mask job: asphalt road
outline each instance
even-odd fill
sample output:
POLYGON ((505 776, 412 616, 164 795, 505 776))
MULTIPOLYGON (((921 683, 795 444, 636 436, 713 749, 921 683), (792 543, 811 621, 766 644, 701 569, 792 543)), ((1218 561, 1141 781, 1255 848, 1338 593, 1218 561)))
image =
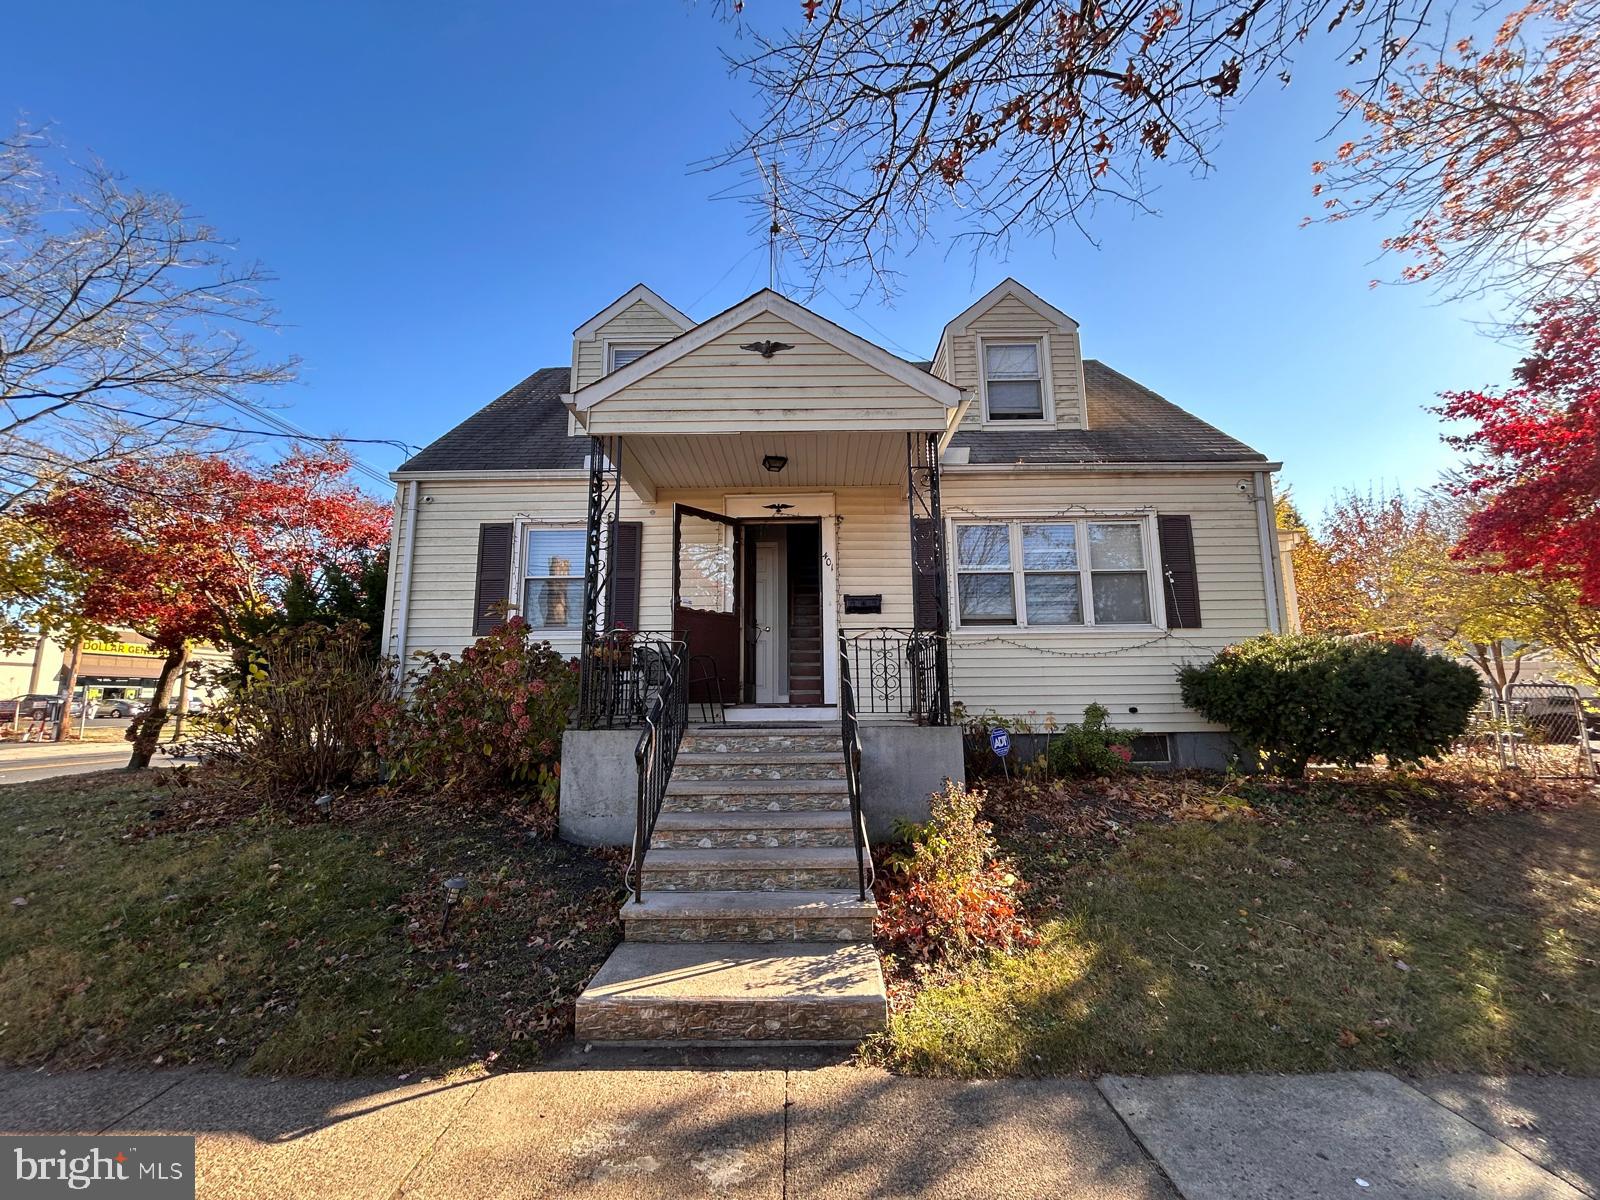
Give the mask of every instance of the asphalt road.
MULTIPOLYGON (((125 742, 69 744, 7 744, 0 747, 0 785, 33 781, 60 776, 113 769, 127 765, 131 748, 125 742)), ((153 766, 171 765, 173 760, 158 753, 153 766)))

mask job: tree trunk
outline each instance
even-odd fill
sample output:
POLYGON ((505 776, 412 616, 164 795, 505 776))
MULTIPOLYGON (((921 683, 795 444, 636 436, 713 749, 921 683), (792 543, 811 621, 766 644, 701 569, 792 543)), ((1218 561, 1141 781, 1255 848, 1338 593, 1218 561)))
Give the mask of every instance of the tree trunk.
POLYGON ((189 647, 185 644, 183 658, 179 668, 180 676, 177 713, 175 715, 173 739, 176 742, 182 738, 190 701, 190 670, 189 647))
POLYGON ((133 750, 128 766, 129 771, 148 768, 158 746, 160 737, 168 716, 167 708, 171 695, 173 677, 181 667, 187 650, 183 647, 169 651, 163 663, 149 711, 135 723, 129 734, 133 750))
MULTIPOLYGON (((71 712, 74 691, 76 690, 82 653, 82 639, 78 639, 71 649, 67 672, 65 693, 66 697, 61 720, 56 729, 55 741, 62 741, 69 731, 73 720, 71 712)), ((85 710, 79 717, 81 738, 81 724, 87 720, 87 703, 85 698, 85 710)))

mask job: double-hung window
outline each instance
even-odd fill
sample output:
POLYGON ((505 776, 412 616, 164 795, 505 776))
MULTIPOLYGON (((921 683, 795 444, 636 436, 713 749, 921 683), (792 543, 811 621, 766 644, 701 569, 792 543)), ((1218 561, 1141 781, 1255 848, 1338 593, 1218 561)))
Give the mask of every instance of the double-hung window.
POLYGON ((533 526, 524 529, 522 573, 522 614, 530 626, 540 629, 577 630, 581 624, 585 538, 584 529, 533 526))
POLYGON ((962 522, 955 526, 955 566, 958 620, 961 626, 1009 625, 1051 627, 1149 625, 1153 620, 1145 522, 1137 520, 1089 519, 1036 521, 1024 520, 962 522))
POLYGON ((985 418, 989 422, 1020 420, 1044 420, 1047 413, 1041 346, 1040 341, 994 342, 981 342, 984 380, 985 418))

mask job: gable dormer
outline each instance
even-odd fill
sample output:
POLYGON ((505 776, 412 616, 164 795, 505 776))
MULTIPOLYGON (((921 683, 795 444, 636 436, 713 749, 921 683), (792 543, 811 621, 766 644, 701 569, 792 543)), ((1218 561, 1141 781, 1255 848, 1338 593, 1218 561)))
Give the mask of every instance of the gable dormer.
POLYGON ((932 363, 932 372, 963 389, 972 399, 962 428, 1020 432, 1043 428, 1084 428, 1086 424, 1082 359, 1077 322, 1013 279, 1008 278, 951 321, 944 329, 932 363))
POLYGON ((571 390, 582 388, 647 352, 694 327, 695 322, 640 283, 574 330, 571 390))

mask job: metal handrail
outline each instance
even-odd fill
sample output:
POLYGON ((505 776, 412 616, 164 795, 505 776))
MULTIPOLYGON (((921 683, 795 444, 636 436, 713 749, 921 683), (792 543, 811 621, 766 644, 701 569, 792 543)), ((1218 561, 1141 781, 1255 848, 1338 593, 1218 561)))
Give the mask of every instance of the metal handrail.
POLYGON ((841 648, 846 646, 855 677, 862 685, 857 704, 870 714, 906 715, 920 725, 944 725, 950 722, 948 675, 944 636, 931 631, 885 627, 881 628, 840 630, 841 648))
POLYGON ((632 851, 625 878, 636 902, 642 901, 642 875, 643 863, 687 722, 687 652, 682 640, 665 644, 663 676, 646 709, 643 726, 635 751, 638 780, 635 826, 632 851))
POLYGON ((860 773, 862 753, 850 659, 845 633, 841 630, 838 636, 838 649, 840 664, 840 718, 845 771, 850 807, 852 834, 857 857, 859 898, 864 902, 875 881, 875 873, 870 854, 862 804, 860 773))

